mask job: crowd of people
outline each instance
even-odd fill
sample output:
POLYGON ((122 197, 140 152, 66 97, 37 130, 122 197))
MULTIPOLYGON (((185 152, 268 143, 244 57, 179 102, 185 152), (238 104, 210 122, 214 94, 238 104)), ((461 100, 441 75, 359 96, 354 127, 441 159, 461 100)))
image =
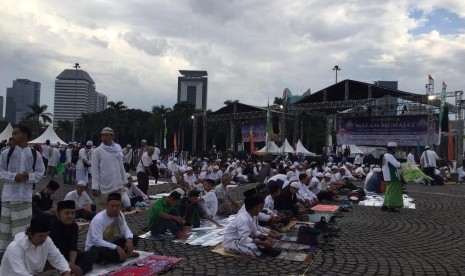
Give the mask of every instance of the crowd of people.
MULTIPOLYGON (((0 159, 0 177, 4 182, 0 223, 0 253, 4 253, 0 270, 1 275, 28 275, 43 272, 47 263, 65 275, 81 275, 91 270, 93 263, 117 263, 139 255, 134 251, 138 240, 129 227, 122 212, 136 206, 147 206, 149 202, 149 179, 170 178, 171 189, 168 195, 156 200, 151 207, 147 220, 147 228, 153 236, 170 234, 173 239, 186 239, 193 228, 199 227, 202 219, 209 221, 218 227, 225 227, 218 222, 218 218, 235 215, 234 221, 226 227, 223 243, 225 250, 254 257, 264 254, 277 254, 271 248, 280 235, 278 230, 292 220, 306 221, 314 206, 322 202, 331 203, 357 189, 356 182, 364 182, 366 191, 381 192, 381 181, 387 182, 383 211, 396 211, 403 206, 400 163, 395 156, 397 145, 391 142, 379 165, 364 163, 363 155, 358 155, 352 164, 346 160, 337 163, 332 160, 311 161, 305 158, 282 157, 257 159, 185 157, 180 160, 174 155, 164 162, 157 146, 150 146, 142 139, 139 149, 133 150, 129 144, 124 149, 114 142, 114 131, 108 127, 101 130, 101 142, 96 148, 90 140, 82 146, 71 143, 61 153, 58 145, 52 145, 48 142, 40 148, 29 148, 30 130, 18 124, 14 129, 7 149, 3 150, 0 159), (64 184, 74 184, 75 188, 53 207, 53 195, 61 186, 55 179, 56 166, 62 161, 66 170, 63 175, 64 184), (90 221, 83 252, 78 249, 78 233, 76 219, 90 221), (254 187, 244 192, 243 205, 230 195, 230 186, 257 183, 254 187), (50 177, 50 181, 44 189, 35 193, 33 186, 45 176, 50 177), (86 191, 86 187, 92 191, 94 202, 86 191), (139 185, 134 184, 134 174, 139 185)), ((427 148, 420 159, 421 168, 429 175, 436 174, 435 169, 438 158, 436 153, 427 148)), ((409 153, 408 162, 417 162, 409 153)), ((456 171, 464 177, 462 167, 456 171)))

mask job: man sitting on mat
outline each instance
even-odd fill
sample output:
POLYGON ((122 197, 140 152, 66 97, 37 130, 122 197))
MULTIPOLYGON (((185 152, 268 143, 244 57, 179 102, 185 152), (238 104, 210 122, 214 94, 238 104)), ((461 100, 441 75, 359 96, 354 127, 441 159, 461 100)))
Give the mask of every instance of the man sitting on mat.
POLYGON ((168 230, 172 235, 178 239, 187 239, 188 235, 187 234, 191 227, 184 226, 186 220, 180 216, 179 211, 176 207, 181 199, 181 195, 178 191, 174 191, 167 197, 163 197, 160 199, 156 200, 151 210, 149 215, 148 226, 153 236, 166 233, 168 230))
POLYGON ((140 256, 137 252, 134 252, 134 247, 137 245, 138 237, 133 235, 133 234, 129 228, 121 209, 121 193, 110 193, 107 198, 107 202, 106 209, 100 212, 94 217, 89 226, 85 244, 85 250, 88 251, 94 249, 98 252, 98 258, 97 262, 110 263, 118 263, 123 262, 128 258, 132 258, 140 256))
POLYGON ((200 221, 202 218, 207 220, 215 224, 218 228, 222 227, 217 221, 213 219, 213 216, 207 213, 204 209, 199 203, 199 198, 201 191, 194 189, 188 192, 188 196, 181 200, 180 209, 180 213, 182 217, 186 220, 186 226, 191 226, 194 228, 200 227, 200 221))
POLYGON ((239 212, 233 222, 227 226, 223 241, 223 245, 226 251, 243 254, 252 257, 257 257, 266 252, 273 247, 273 239, 270 237, 258 231, 257 227, 254 227, 255 220, 254 219, 264 207, 264 197, 261 195, 253 195, 244 199, 246 212, 239 212))
POLYGON ((57 218, 53 221, 51 226, 50 237, 56 246, 69 263, 70 268, 73 275, 78 276, 82 275, 92 270, 92 267, 97 258, 97 253, 94 249, 86 252, 78 250, 78 226, 74 221, 76 210, 75 201, 71 200, 65 200, 57 203, 57 218))

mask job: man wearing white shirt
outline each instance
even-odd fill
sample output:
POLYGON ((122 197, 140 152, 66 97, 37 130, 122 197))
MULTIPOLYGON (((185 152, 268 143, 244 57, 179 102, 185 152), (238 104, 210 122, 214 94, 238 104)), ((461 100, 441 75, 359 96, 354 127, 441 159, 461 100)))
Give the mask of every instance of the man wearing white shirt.
POLYGON ((15 276, 36 275, 43 272, 47 261, 63 275, 71 275, 71 270, 67 261, 54 244, 49 235, 51 227, 50 219, 44 215, 39 215, 31 219, 30 225, 26 231, 16 234, 13 242, 7 247, 0 266, 0 275, 11 276, 15 276))
POLYGON ((411 163, 412 164, 416 165, 415 154, 415 150, 416 149, 412 148, 407 156, 407 162, 411 163))
POLYGON ((90 170, 91 162, 91 150, 93 146, 93 142, 91 141, 87 141, 85 147, 84 147, 79 150, 79 158, 76 164, 76 181, 83 181, 88 182, 88 175, 90 170))
POLYGON ((420 160, 420 164, 426 175, 430 176, 433 179, 435 179, 435 171, 437 163, 437 160, 441 160, 440 159, 434 150, 431 150, 429 146, 426 146, 424 151, 421 156, 420 160))
POLYGON ((0 158, 0 180, 4 181, 1 200, 2 204, 0 220, 0 253, 3 253, 10 242, 12 241, 16 234, 25 230, 32 215, 32 206, 33 184, 39 182, 43 177, 45 170, 42 158, 38 152, 28 146, 28 140, 32 132, 25 126, 19 125, 13 128, 12 136, 15 146, 2 152, 0 158))
POLYGON ((127 181, 122 159, 123 157, 120 145, 113 142, 113 136, 114 134, 112 128, 107 127, 102 130, 101 135, 102 144, 93 151, 92 156, 93 166, 91 166, 92 172, 92 192, 96 199, 97 210, 102 210, 106 208, 106 197, 111 193, 116 192, 123 193, 122 187, 127 181))
POLYGON ((126 173, 127 171, 128 173, 131 166, 131 163, 133 159, 133 150, 131 145, 129 144, 128 143, 125 149, 123 149, 123 161, 126 173))
POLYGON ((204 207, 208 214, 214 217, 216 215, 218 208, 218 200, 214 190, 213 189, 214 181, 210 179, 208 179, 203 182, 203 186, 205 193, 205 195, 201 196, 199 199, 199 203, 201 203, 204 207))
POLYGON ((138 239, 130 230, 122 212, 120 211, 121 207, 121 193, 112 193, 108 195, 106 209, 98 213, 90 223, 85 242, 85 252, 94 249, 98 252, 99 259, 96 262, 119 263, 124 262, 126 259, 138 257, 140 255, 133 250, 137 243, 138 239))
POLYGON ((298 193, 297 192, 297 197, 304 202, 307 207, 310 206, 314 205, 314 203, 318 201, 317 196, 313 193, 310 190, 307 185, 309 181, 308 176, 304 173, 303 173, 299 175, 299 183, 300 187, 298 193))
POLYGON ((321 172, 318 172, 311 180, 309 186, 310 191, 317 196, 319 192, 320 192, 322 188, 321 187, 321 182, 324 176, 325 175, 321 172))
POLYGON ((43 163, 46 169, 48 168, 48 162, 50 158, 51 152, 50 140, 46 140, 45 145, 42 145, 42 155, 43 163))
POLYGON ((197 179, 196 175, 195 175, 192 167, 188 167, 186 168, 186 172, 184 175, 184 180, 188 183, 191 188, 191 189, 195 189, 199 183, 198 179, 197 179))
POLYGON ((147 194, 149 185, 149 177, 154 175, 153 174, 152 170, 151 172, 152 165, 153 159, 152 161, 152 156, 154 153, 154 148, 149 146, 148 148, 147 146, 147 151, 143 153, 139 162, 136 168, 138 184, 138 188, 145 194, 147 194))
POLYGON ((75 202, 75 207, 76 211, 75 218, 82 218, 86 220, 90 220, 94 217, 95 213, 92 209, 92 201, 88 195, 85 190, 87 183, 81 180, 76 185, 76 189, 66 194, 64 200, 71 200, 75 202))

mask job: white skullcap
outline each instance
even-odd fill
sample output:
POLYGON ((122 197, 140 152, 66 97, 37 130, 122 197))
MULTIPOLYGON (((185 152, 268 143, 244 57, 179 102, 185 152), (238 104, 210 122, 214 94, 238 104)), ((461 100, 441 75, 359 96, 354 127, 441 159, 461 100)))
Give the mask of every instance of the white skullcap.
POLYGON ((373 167, 373 172, 381 172, 381 168, 377 167, 375 167, 374 169, 373 167))
POLYGON ((177 161, 177 158, 175 157, 171 160, 176 161, 177 161))
POLYGON ((397 143, 395 142, 390 142, 386 145, 389 147, 397 147, 397 143))
POLYGON ((191 167, 187 167, 186 170, 186 172, 191 171, 194 169, 191 167))
POLYGON ((218 170, 219 168, 219 166, 218 165, 214 165, 213 168, 214 169, 218 170))
POLYGON ((293 181, 290 185, 290 187, 293 187, 299 189, 300 188, 300 184, 299 183, 294 181, 294 183, 293 181))
POLYGON ((316 177, 324 177, 324 174, 322 172, 318 172, 316 175, 316 177))
POLYGON ((126 180, 127 179, 131 177, 132 178, 131 174, 127 173, 125 173, 126 180))
POLYGON ((93 146, 93 142, 89 140, 89 141, 86 142, 86 146, 93 146))
POLYGON ((85 186, 83 187, 87 186, 87 185, 86 181, 82 180, 78 181, 76 185, 79 186, 85 186))
POLYGON ((332 169, 337 169, 335 170, 339 169, 339 167, 335 165, 336 166, 332 166, 332 169))
POLYGON ((178 192, 181 196, 181 197, 185 195, 185 191, 184 190, 180 188, 176 188, 174 191, 178 192))
POLYGON ((331 178, 332 176, 332 174, 327 172, 327 173, 324 174, 325 177, 327 177, 331 178))

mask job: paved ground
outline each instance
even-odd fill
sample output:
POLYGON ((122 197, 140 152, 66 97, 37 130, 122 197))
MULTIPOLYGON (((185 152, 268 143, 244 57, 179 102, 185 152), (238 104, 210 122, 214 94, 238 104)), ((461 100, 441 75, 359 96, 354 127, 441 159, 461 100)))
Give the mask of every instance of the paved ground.
MULTIPOLYGON (((400 213, 383 212, 376 207, 355 206, 340 222, 341 236, 334 240, 336 247, 335 251, 319 251, 311 265, 300 262, 285 261, 268 258, 248 260, 225 257, 210 252, 211 248, 197 247, 158 241, 140 240, 139 249, 184 258, 183 263, 166 275, 367 275, 465 275, 465 240, 464 236, 465 226, 465 185, 455 185, 440 187, 411 184, 407 188, 407 193, 416 200, 417 209, 402 209, 400 213)), ((129 216, 127 220, 134 233, 140 234, 146 223, 148 209, 136 215, 129 216)), ((150 193, 157 193, 170 190, 167 185, 150 186, 150 193)), ((55 198, 62 199, 65 193, 73 188, 69 185, 62 185, 55 198)), ((252 184, 234 189, 233 195, 239 198, 243 190, 247 189, 252 184)), ((86 229, 80 229, 80 242, 81 248, 85 238, 86 229)), ((46 179, 38 187, 44 187, 46 179)))

